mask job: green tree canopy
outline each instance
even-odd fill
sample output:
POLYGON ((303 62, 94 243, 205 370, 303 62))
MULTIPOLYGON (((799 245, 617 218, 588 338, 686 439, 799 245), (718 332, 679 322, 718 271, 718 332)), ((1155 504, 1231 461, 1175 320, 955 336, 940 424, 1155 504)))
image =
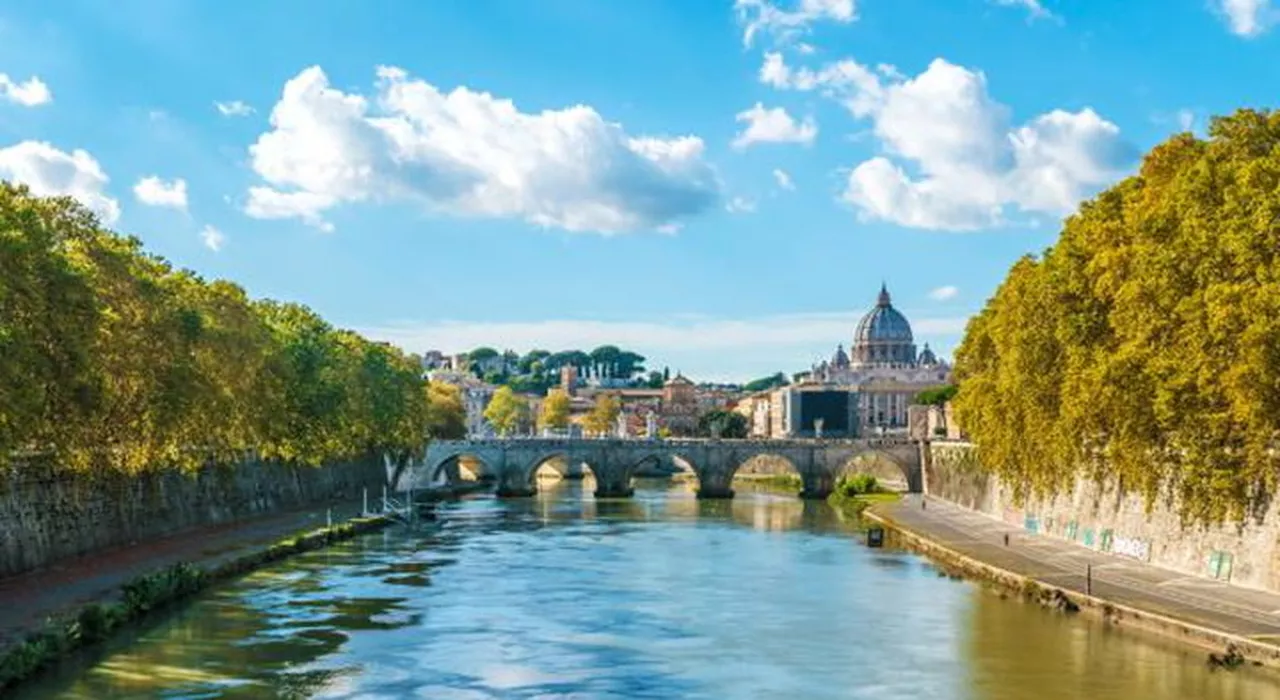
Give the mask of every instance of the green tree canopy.
POLYGON ((736 412, 722 409, 714 409, 705 413, 698 418, 697 434, 702 437, 718 437, 728 439, 745 439, 749 433, 749 424, 746 416, 736 412))
POLYGON ((1178 497, 1185 518, 1201 522, 1241 517, 1262 506, 1275 491, 1280 468, 1280 288, 1280 112, 1241 110, 1232 116, 1212 120, 1207 141, 1182 133, 1151 150, 1138 173, 1094 198, 1067 220, 1058 241, 1040 257, 1019 260, 984 310, 971 320, 956 356, 957 420, 978 446, 983 465, 1026 493, 1061 489, 1080 473, 1145 495, 1152 502, 1167 490, 1178 497))
POLYGON ((507 436, 515 432, 528 413, 528 404, 508 386, 498 387, 484 412, 484 417, 500 435, 507 436))
POLYGON ((915 397, 915 403, 924 405, 943 406, 954 398, 959 388, 953 384, 947 386, 924 390, 915 397))
POLYGON ((613 430, 621 410, 621 404, 619 398, 612 393, 602 393, 597 396, 593 408, 585 417, 583 421, 583 427, 589 433, 599 435, 606 434, 613 430))
POLYGON ((0 182, 0 397, 0 463, 23 451, 50 453, 65 467, 133 471, 169 467, 196 467, 211 459, 238 460, 251 448, 268 458, 312 465, 381 451, 400 457, 421 447, 425 433, 426 400, 419 365, 400 350, 330 326, 304 306, 249 300, 240 287, 224 281, 208 282, 143 250, 140 241, 103 230, 93 215, 69 198, 38 198, 25 188, 0 182))
POLYGON ((571 403, 570 398, 566 392, 560 389, 551 389, 542 405, 538 423, 544 428, 559 429, 566 429, 569 424, 571 403))
POLYGON ((777 372, 776 374, 766 377, 756 379, 747 383, 743 388, 746 392, 753 393, 788 385, 788 380, 786 376, 783 372, 777 372))

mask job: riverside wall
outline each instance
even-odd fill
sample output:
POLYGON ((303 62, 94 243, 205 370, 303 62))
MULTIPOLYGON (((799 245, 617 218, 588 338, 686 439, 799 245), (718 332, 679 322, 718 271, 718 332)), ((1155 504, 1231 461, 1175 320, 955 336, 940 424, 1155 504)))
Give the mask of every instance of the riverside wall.
POLYGON ((1173 502, 1157 502, 1149 511, 1143 498, 1080 479, 1071 490, 1049 498, 1032 498, 1018 503, 1011 488, 997 477, 983 473, 972 446, 961 442, 937 442, 930 444, 926 470, 926 493, 1019 526, 1035 534, 1066 539, 1085 547, 1117 556, 1137 559, 1180 572, 1254 588, 1280 591, 1280 498, 1259 519, 1208 526, 1184 526, 1173 502))
POLYGON ((211 465, 191 473, 163 470, 135 475, 75 473, 46 464, 28 462, 0 471, 0 578, 39 568, 67 558, 107 548, 135 544, 193 527, 226 523, 295 509, 361 498, 363 488, 380 495, 386 472, 380 459, 366 459, 314 467, 293 466, 273 462, 251 461, 233 465, 211 465))

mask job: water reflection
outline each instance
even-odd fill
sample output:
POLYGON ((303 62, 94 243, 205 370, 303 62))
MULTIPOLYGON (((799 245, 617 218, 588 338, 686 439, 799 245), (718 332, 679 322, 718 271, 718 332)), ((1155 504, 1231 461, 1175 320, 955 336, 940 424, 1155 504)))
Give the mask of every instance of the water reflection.
POLYGON ((642 483, 634 499, 594 500, 590 481, 543 482, 538 498, 507 501, 482 498, 446 504, 438 522, 376 534, 294 558, 218 588, 152 626, 24 687, 19 698, 194 697, 651 698, 870 698, 1162 700, 1265 700, 1280 695, 1270 676, 1207 672, 1198 653, 1010 601, 939 575, 926 561, 900 551, 865 549, 851 534, 852 526, 824 504, 742 487, 733 501, 698 501, 688 484, 642 483))

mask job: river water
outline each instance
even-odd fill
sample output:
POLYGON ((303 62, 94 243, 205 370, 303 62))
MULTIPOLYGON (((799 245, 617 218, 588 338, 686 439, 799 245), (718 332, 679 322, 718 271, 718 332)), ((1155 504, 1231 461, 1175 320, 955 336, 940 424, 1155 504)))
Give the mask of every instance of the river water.
POLYGON ((734 501, 696 501, 686 486, 644 484, 633 499, 596 502, 580 482, 561 482, 532 499, 504 501, 482 498, 443 505, 438 523, 383 532, 296 557, 210 590, 191 603, 24 686, 18 698, 459 698, 748 698, 805 700, 821 698, 1015 700, 1264 700, 1280 697, 1280 683, 1258 671, 1211 672, 1202 652, 1024 604, 939 575, 926 560, 902 551, 866 549, 851 523, 825 504, 741 488, 734 501))

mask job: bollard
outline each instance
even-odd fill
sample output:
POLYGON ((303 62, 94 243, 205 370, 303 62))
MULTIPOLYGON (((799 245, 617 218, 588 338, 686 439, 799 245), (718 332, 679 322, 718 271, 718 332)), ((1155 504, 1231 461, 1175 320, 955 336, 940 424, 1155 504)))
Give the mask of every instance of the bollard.
POLYGON ((1087 563, 1086 568, 1086 595, 1092 596, 1092 565, 1087 563))
POLYGON ((1010 543, 1010 537, 1008 533, 1006 532, 1003 536, 1004 546, 1008 547, 1010 543))

